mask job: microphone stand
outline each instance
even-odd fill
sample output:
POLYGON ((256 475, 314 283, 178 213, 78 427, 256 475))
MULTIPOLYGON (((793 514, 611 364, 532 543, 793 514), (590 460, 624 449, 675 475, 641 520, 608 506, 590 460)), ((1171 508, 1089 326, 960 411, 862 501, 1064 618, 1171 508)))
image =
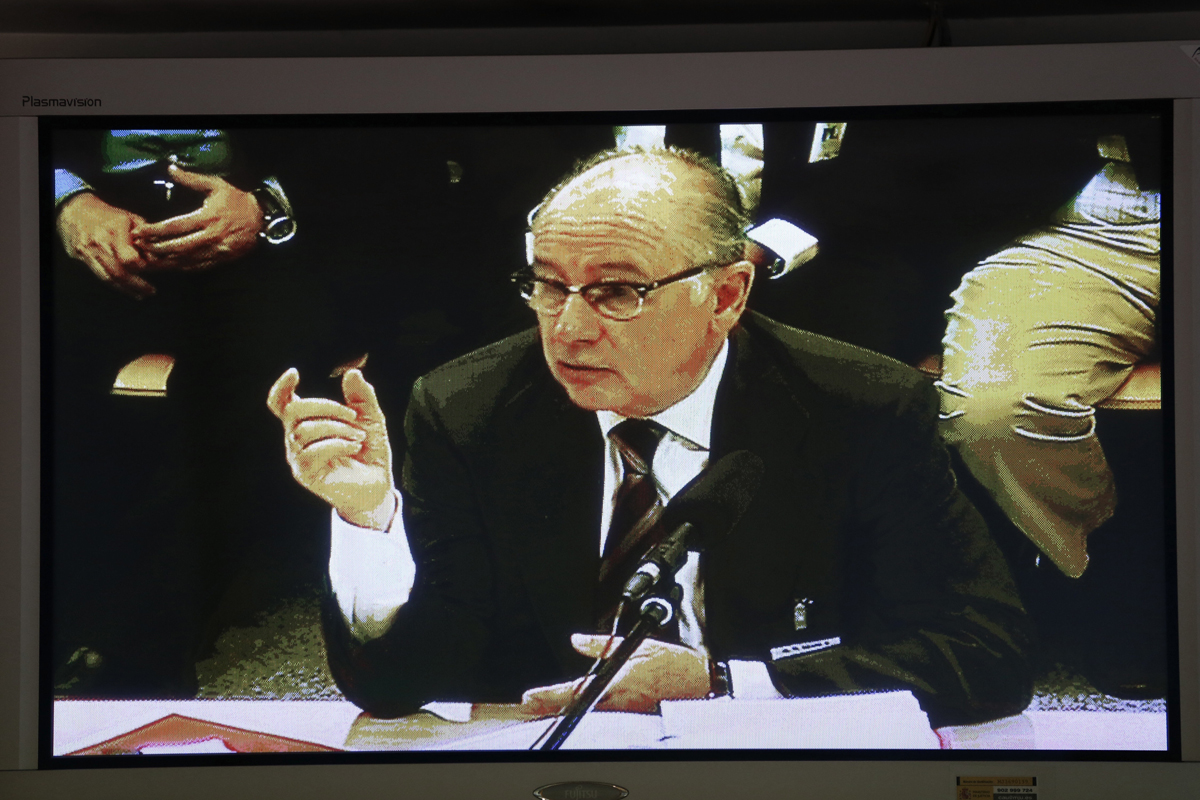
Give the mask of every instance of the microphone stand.
MULTIPOLYGON (((548 739, 540 746, 540 750, 558 750, 585 715, 595 706, 612 680, 646 638, 669 622, 676 613, 676 597, 652 596, 642 603, 638 620, 610 657, 606 659, 583 689, 567 706, 555 724, 548 739)), ((671 595, 678 593, 676 588, 671 595)))
MULTIPOLYGON (((656 586, 671 587, 664 598, 661 591, 640 603, 638 620, 611 656, 601 662, 599 667, 547 732, 548 738, 539 747, 536 742, 529 749, 558 750, 586 713, 594 707, 618 672, 647 637, 669 622, 676 614, 682 591, 673 579, 687 558, 687 542, 692 533, 694 522, 683 522, 663 541, 654 548, 625 586, 623 592, 624 602, 635 603, 656 586)), ((668 513, 674 512, 682 519, 703 520, 707 541, 723 536, 735 526, 752 500, 763 472, 763 460, 749 451, 743 450, 725 455, 682 489, 668 505, 668 513)))

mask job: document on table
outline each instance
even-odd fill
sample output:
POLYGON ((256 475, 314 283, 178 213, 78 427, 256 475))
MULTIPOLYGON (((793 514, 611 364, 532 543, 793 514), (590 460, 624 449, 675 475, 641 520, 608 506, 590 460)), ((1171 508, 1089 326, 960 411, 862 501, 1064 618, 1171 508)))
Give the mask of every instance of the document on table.
POLYGON ((668 701, 660 705, 666 737, 663 746, 678 749, 938 749, 939 741, 919 703, 909 691, 796 699, 740 700, 735 699, 668 701))
MULTIPOLYGON (((617 712, 591 712, 585 716, 560 748, 564 750, 662 749, 664 736, 663 719, 658 715, 617 712)), ((439 749, 454 750, 527 750, 538 741, 553 723, 554 719, 544 718, 508 726, 503 729, 457 740, 439 749)))
MULTIPOLYGON (((659 715, 595 711, 587 715, 563 745, 563 749, 820 749, 824 748, 939 749, 939 741, 915 698, 908 691, 803 699, 664 701, 659 715)), ((533 719, 520 713, 515 706, 477 706, 468 714, 434 706, 421 713, 396 720, 377 720, 364 716, 355 722, 346 745, 353 750, 443 749, 450 750, 527 750, 552 723, 550 719, 533 719)))
MULTIPOLYGON (((429 704, 422 712, 397 719, 376 719, 364 714, 353 725, 346 743, 347 749, 358 751, 385 750, 525 750, 530 748, 553 722, 550 718, 532 717, 521 712, 518 706, 451 704, 429 704)), ((660 748, 664 734, 662 716, 656 715, 609 712, 594 712, 586 715, 564 745, 562 749, 625 749, 660 748)))

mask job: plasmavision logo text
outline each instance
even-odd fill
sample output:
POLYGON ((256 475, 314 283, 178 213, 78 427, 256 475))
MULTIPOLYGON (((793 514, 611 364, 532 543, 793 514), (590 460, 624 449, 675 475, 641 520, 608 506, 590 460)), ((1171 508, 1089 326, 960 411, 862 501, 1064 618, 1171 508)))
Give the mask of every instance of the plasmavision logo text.
POLYGON ((22 107, 102 107, 102 102, 100 98, 90 98, 74 97, 70 98, 52 97, 38 97, 30 95, 22 95, 22 107))

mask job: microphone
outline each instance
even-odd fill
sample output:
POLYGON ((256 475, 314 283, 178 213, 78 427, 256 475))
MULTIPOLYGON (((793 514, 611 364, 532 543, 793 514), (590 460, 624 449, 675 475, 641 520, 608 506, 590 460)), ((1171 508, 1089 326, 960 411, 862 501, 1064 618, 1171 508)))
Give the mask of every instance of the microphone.
POLYGON ((656 585, 664 574, 673 576, 686 560, 688 550, 703 550, 727 534, 736 524, 750 504, 761 480, 764 467, 761 458, 747 450, 740 450, 726 455, 702 472, 682 489, 668 504, 664 512, 662 523, 671 533, 651 551, 625 585, 622 594, 627 601, 637 601, 656 585))

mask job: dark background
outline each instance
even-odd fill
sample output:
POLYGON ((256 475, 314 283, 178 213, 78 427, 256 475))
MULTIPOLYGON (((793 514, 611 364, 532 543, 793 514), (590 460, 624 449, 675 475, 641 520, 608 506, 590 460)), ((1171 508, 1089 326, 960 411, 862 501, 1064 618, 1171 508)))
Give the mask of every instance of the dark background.
MULTIPOLYGON (((301 368, 300 394, 341 398, 332 368, 369 353, 364 373, 377 387, 400 461, 399 426, 413 379, 443 362, 533 324, 506 276, 523 264, 525 215, 577 159, 612 145, 613 123, 667 123, 667 143, 715 144, 717 122, 765 120, 766 160, 759 220, 783 216, 817 235, 822 250, 814 260, 778 281, 759 281, 750 305, 788 323, 914 363, 938 352, 951 290, 976 262, 1043 223, 1104 165, 1094 149, 1098 135, 1126 135, 1144 188, 1158 188, 1165 104, 942 109, 829 110, 819 119, 850 122, 839 157, 809 165, 815 111, 688 115, 292 119, 113 119, 117 128, 218 127, 228 130, 247 185, 269 173, 278 178, 293 202, 299 227, 296 239, 205 272, 157 277, 159 295, 135 302, 103 284, 53 242, 47 250, 46 430, 50 438, 46 518, 50 525, 56 669, 82 645, 105 655, 105 671, 93 679, 65 672, 56 683, 83 696, 191 695, 196 689, 189 665, 209 654, 219 634, 285 599, 321 587, 328 556, 328 509, 292 482, 284 461, 279 424, 264 407, 268 387, 288 366, 301 368), (112 396, 107 390, 122 364, 151 351, 177 357, 166 398, 112 396)), ((1118 445, 1123 511, 1091 540, 1108 551, 1079 583, 1032 566, 1037 552, 960 469, 961 477, 1001 542, 1051 643, 1073 642, 1064 657, 1112 695, 1162 698, 1167 685, 1162 472, 1161 419, 1138 413, 1133 432, 1121 413, 1101 431, 1118 445)), ((88 119, 43 121, 44 169, 68 167, 105 193, 105 178, 96 168, 102 132, 88 119)))

